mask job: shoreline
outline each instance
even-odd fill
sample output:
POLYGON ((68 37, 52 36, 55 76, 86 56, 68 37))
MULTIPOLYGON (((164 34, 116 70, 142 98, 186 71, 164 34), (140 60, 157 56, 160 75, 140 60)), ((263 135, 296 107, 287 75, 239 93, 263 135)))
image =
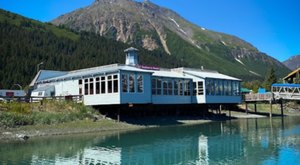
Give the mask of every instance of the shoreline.
MULTIPOLYGON (((8 128, 6 129, 0 128, 0 143, 4 143, 16 141, 24 141, 34 139, 40 137, 47 137, 69 135, 81 134, 104 133, 110 133, 122 131, 133 131, 143 129, 160 127, 175 126, 179 126, 201 124, 213 122, 218 121, 234 120, 238 119, 255 118, 263 118, 269 116, 258 114, 249 113, 247 114, 242 111, 231 111, 231 117, 229 117, 229 111, 224 111, 223 115, 214 115, 210 117, 205 118, 197 116, 182 116, 174 117, 176 116, 158 117, 145 117, 141 119, 130 119, 119 122, 111 119, 101 119, 97 121, 93 121, 88 119, 84 120, 79 120, 60 124, 48 125, 42 125, 24 126, 13 128, 8 128)), ((288 116, 294 116, 292 115, 285 115, 288 116)))

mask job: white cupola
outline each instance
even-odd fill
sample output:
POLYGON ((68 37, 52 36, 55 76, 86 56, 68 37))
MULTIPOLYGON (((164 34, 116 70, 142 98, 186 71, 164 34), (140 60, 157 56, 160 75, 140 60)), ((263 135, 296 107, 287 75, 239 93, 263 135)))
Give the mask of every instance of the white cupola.
POLYGON ((133 47, 131 47, 125 50, 124 51, 126 55, 126 59, 125 63, 126 65, 130 65, 134 66, 138 65, 138 56, 137 51, 139 50, 133 47))

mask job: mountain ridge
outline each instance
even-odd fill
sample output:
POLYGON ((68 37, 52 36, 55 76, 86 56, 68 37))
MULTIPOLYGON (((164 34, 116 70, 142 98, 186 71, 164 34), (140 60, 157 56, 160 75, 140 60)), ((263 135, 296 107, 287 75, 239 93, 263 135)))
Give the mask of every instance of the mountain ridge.
POLYGON ((300 66, 300 55, 296 55, 291 57, 282 63, 284 64, 284 65, 289 68, 289 69, 294 70, 298 69, 300 66))
POLYGON ((190 66, 198 68, 203 67, 216 70, 241 78, 252 79, 263 79, 267 72, 268 68, 272 67, 276 69, 277 76, 282 77, 290 71, 282 63, 266 54, 261 52, 251 44, 234 36, 223 33, 212 31, 196 25, 183 18, 174 11, 155 5, 149 1, 139 2, 131 0, 97 0, 88 7, 79 9, 63 15, 52 21, 52 23, 58 26, 65 26, 76 31, 89 31, 105 37, 131 44, 139 45, 149 50, 153 50, 162 49, 168 54, 183 60, 190 66), (235 68, 241 68, 239 71, 235 68))

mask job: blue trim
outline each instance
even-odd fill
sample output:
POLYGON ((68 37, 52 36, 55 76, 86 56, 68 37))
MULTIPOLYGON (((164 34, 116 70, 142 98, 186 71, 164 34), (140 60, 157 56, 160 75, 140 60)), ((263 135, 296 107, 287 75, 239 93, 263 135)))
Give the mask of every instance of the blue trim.
POLYGON ((272 87, 300 87, 300 84, 272 84, 272 87))

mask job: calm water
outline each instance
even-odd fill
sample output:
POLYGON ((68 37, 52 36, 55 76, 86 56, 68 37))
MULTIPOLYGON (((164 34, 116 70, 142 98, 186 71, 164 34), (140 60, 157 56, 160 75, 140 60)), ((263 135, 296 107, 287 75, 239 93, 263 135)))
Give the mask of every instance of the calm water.
POLYGON ((182 126, 159 128, 123 133, 118 133, 114 135, 93 135, 44 138, 31 140, 22 143, 0 144, 0 164, 60 164, 142 164, 157 165, 164 164, 169 165, 174 164, 178 165, 195 164, 249 164, 253 165, 258 164, 277 164, 287 165, 300 164, 300 117, 289 118, 259 119, 247 119, 213 123, 190 126, 182 126))

